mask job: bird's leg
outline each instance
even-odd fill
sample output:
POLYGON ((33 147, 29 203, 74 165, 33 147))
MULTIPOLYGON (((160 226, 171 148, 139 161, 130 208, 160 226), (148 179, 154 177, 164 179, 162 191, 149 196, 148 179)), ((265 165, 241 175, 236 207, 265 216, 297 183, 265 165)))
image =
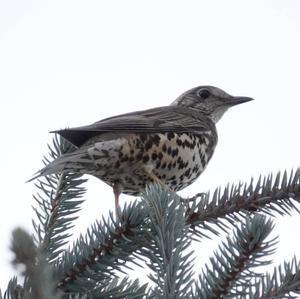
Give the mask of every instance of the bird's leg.
POLYGON ((119 182, 115 182, 113 186, 113 190, 115 199, 115 209, 116 215, 119 215, 120 211, 119 201, 119 197, 122 191, 122 187, 120 183, 119 182))

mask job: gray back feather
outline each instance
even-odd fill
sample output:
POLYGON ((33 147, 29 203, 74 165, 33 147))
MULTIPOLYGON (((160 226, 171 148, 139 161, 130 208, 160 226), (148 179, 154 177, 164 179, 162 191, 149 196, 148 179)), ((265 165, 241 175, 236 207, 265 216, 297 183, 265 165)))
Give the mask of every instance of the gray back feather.
POLYGON ((61 135, 70 142, 78 147, 82 145, 92 137, 102 135, 116 138, 125 133, 161 133, 165 132, 186 133, 200 134, 206 132, 216 134, 215 126, 213 122, 207 117, 193 109, 184 107, 174 106, 165 106, 156 108, 119 115, 101 120, 91 125, 54 131, 53 132, 61 135))

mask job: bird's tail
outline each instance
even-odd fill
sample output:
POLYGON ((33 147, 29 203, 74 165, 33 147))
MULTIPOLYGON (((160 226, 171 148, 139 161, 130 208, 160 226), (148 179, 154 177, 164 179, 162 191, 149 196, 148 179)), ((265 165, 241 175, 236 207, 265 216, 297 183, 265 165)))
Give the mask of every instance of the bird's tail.
POLYGON ((32 178, 31 178, 26 182, 30 182, 42 176, 44 176, 56 173, 60 173, 67 170, 71 170, 75 172, 81 168, 83 167, 81 166, 80 168, 80 162, 84 162, 83 155, 84 153, 81 151, 75 151, 77 152, 68 153, 61 156, 54 160, 48 164, 43 168, 34 174, 32 178))

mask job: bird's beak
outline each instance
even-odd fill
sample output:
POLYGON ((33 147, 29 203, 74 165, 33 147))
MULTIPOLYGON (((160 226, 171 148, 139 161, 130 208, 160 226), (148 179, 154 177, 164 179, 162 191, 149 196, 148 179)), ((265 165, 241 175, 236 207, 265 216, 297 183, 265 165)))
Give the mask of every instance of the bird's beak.
POLYGON ((229 104, 227 105, 232 106, 248 102, 254 100, 253 98, 241 96, 233 96, 228 99, 226 99, 226 104, 229 104))

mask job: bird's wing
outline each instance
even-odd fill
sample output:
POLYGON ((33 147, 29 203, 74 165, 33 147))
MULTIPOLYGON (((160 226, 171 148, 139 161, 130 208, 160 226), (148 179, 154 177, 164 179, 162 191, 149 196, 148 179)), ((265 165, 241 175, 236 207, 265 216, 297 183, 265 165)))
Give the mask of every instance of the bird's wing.
POLYGON ((89 139, 95 136, 107 133, 115 134, 117 136, 126 133, 137 133, 180 132, 193 133, 197 134, 204 132, 212 131, 214 128, 214 124, 210 119, 197 115, 197 113, 191 109, 175 106, 165 106, 147 110, 134 112, 115 116, 101 120, 88 126, 77 127, 54 131, 53 132, 59 134, 76 146, 80 146, 89 139))

